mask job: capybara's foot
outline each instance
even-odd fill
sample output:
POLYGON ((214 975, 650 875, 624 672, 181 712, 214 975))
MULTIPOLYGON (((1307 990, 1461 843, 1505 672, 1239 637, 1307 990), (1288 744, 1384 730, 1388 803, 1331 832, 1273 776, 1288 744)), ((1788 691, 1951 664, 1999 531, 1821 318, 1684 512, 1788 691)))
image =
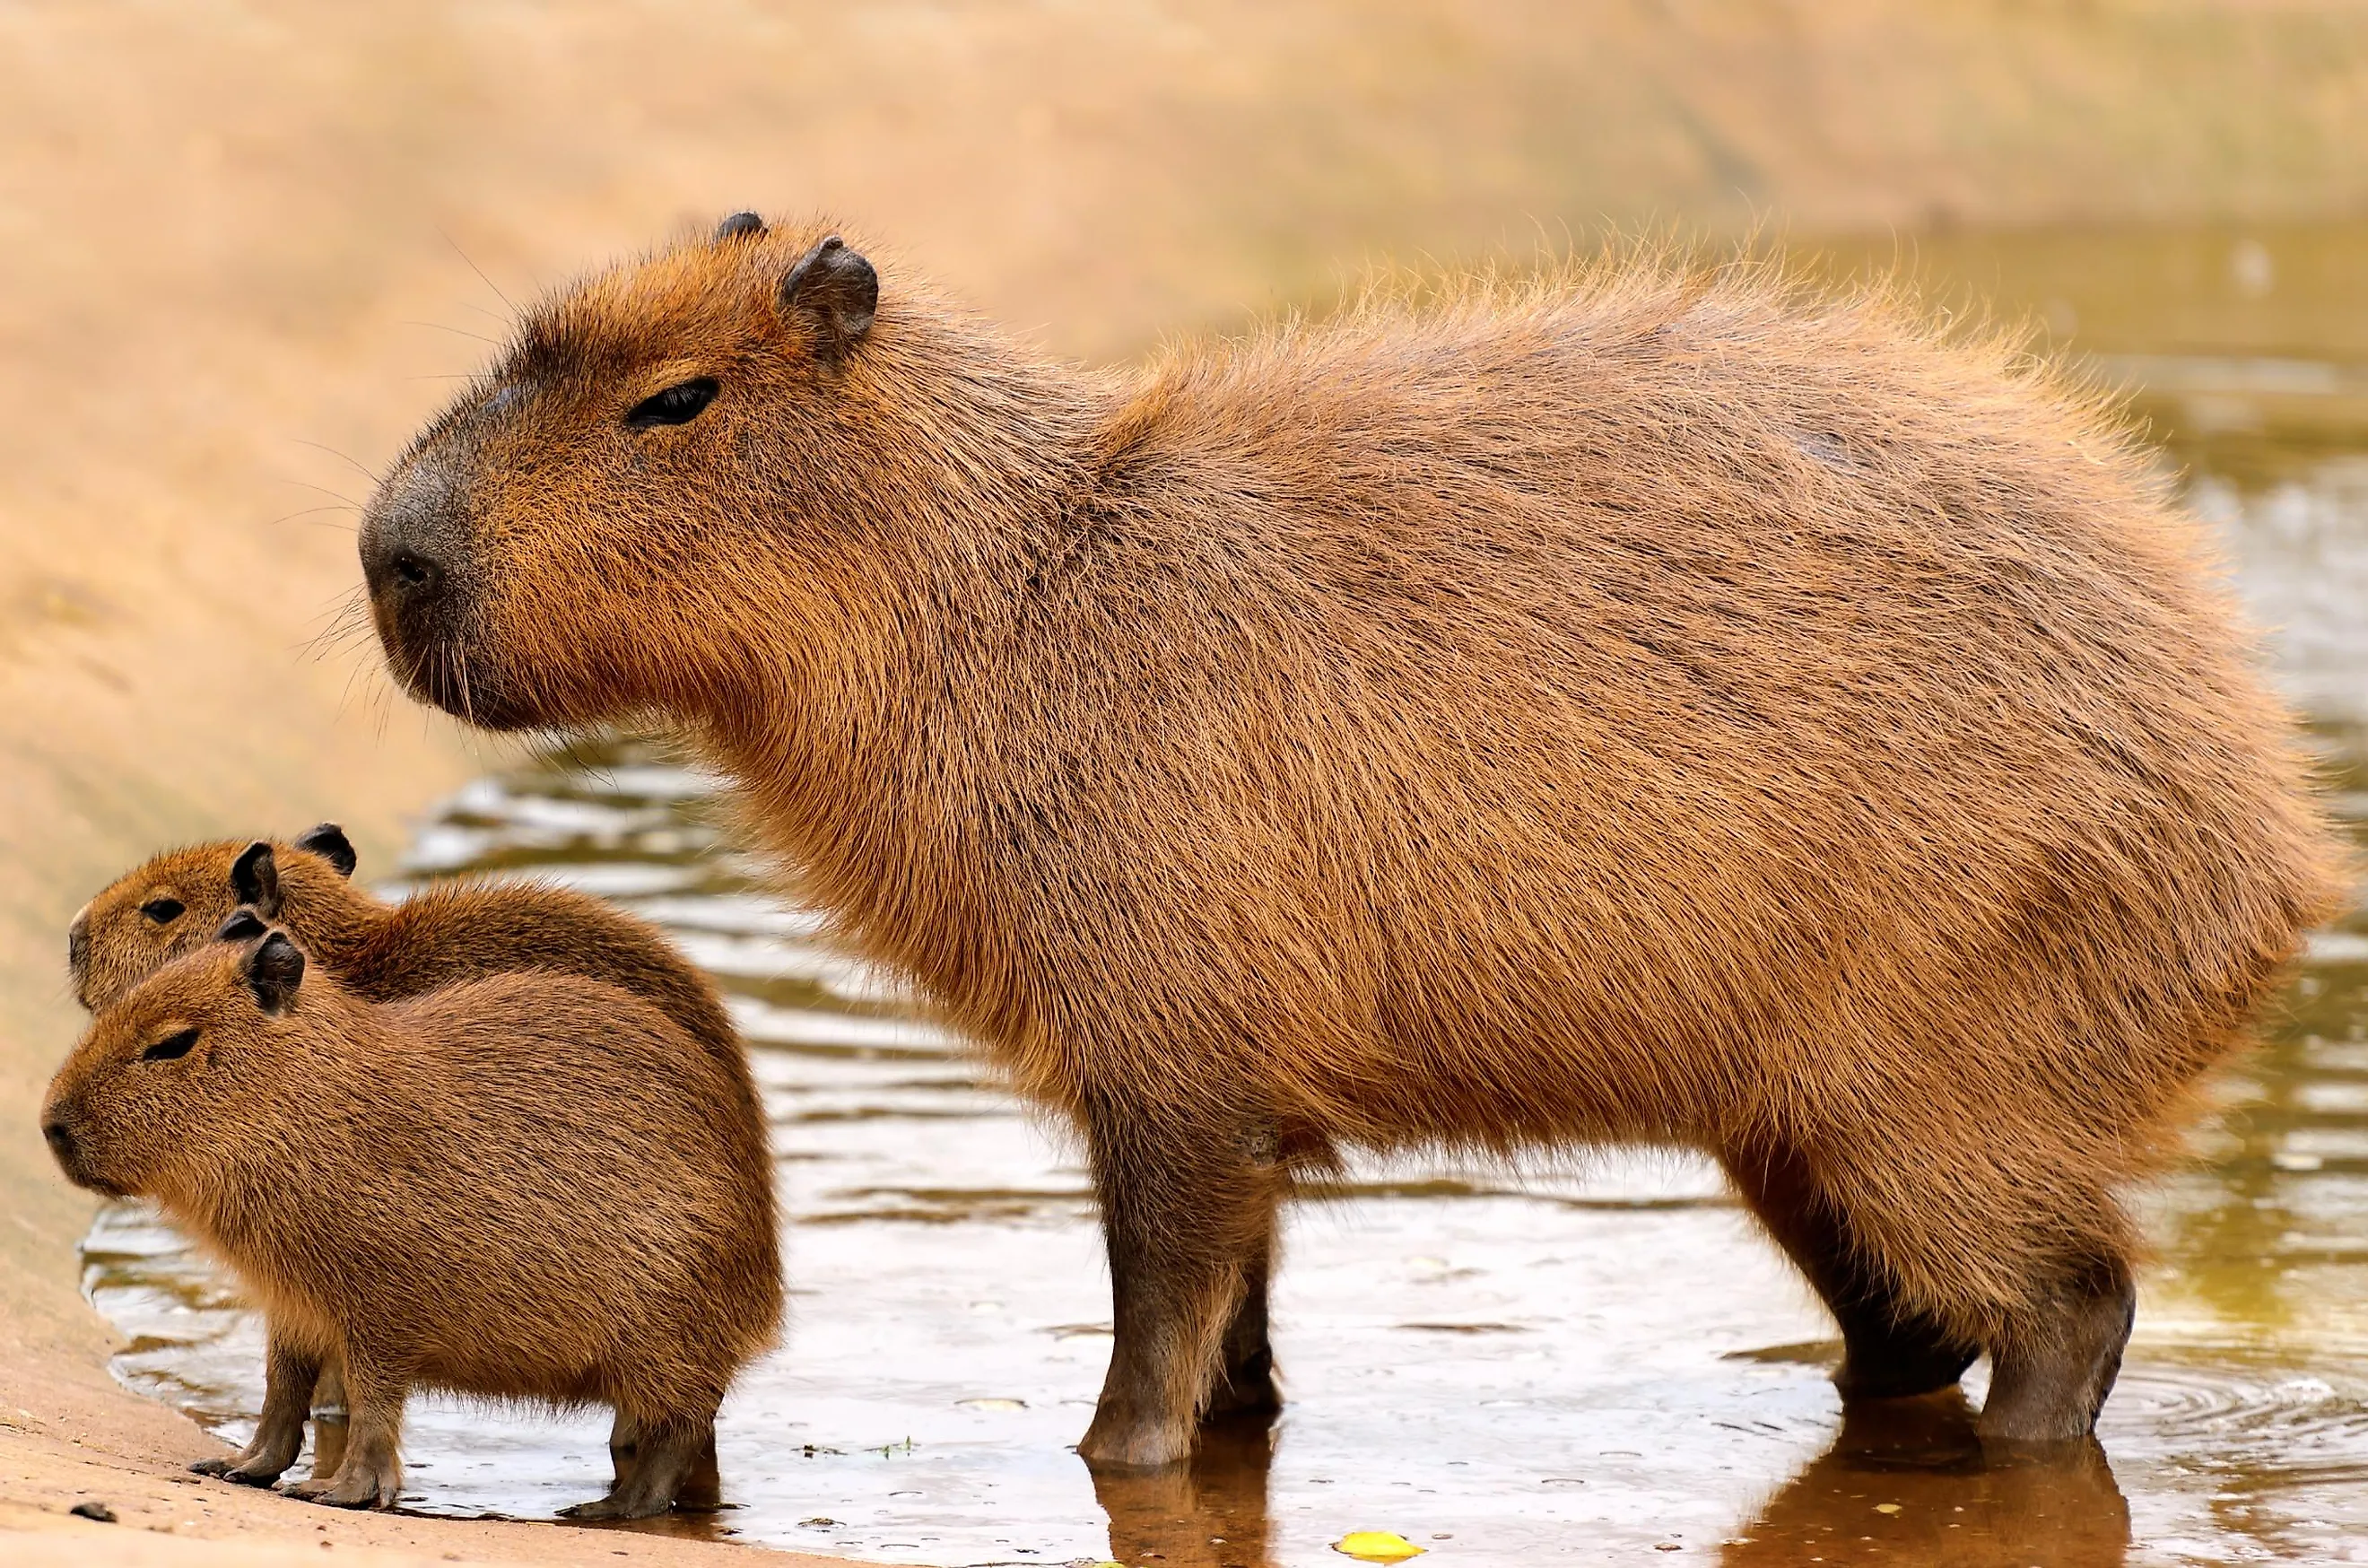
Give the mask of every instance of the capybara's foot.
POLYGON ((2014 1444, 2059 1443, 2088 1437, 2113 1384, 2135 1319, 2135 1289, 2125 1267, 2116 1264, 2100 1267, 2086 1282, 2065 1289, 2054 1312, 2014 1324, 1993 1349, 1992 1384, 1976 1428, 1984 1441, 2014 1444))
POLYGON ((1190 1427, 1176 1422, 1121 1411, 1107 1402, 1100 1406, 1076 1450, 1090 1466, 1127 1470, 1145 1470, 1186 1462, 1191 1456, 1193 1435, 1190 1427))
POLYGON ((651 1517, 669 1511, 681 1497, 686 1506, 711 1508, 720 1505, 720 1483, 716 1476, 712 1422, 632 1422, 619 1420, 612 1449, 620 1459, 619 1476, 607 1496, 561 1510, 561 1517, 585 1522, 651 1517))
POLYGON ((238 1459, 218 1459, 200 1460, 188 1468, 195 1473, 216 1477, 244 1485, 265 1487, 272 1486, 284 1471, 286 1465, 275 1467, 238 1459))
POLYGON ((1961 1341, 1925 1321, 1918 1320, 1846 1334, 1844 1360, 1834 1375, 1835 1385, 1845 1403, 1920 1397, 1955 1385, 1980 1353, 1978 1346, 1961 1341))
POLYGON ((400 1492, 400 1472, 348 1465, 329 1478, 310 1480, 286 1487, 285 1494, 325 1506, 352 1509, 379 1509, 393 1507, 400 1492))
POLYGON ((1220 1369, 1202 1416, 1203 1421, 1217 1421, 1239 1415, 1273 1415, 1283 1407, 1270 1349, 1262 1346, 1238 1365, 1231 1365, 1220 1369))
POLYGON ((666 1513, 672 1506, 671 1499, 654 1498, 630 1486, 598 1499, 560 1509, 559 1517, 581 1522, 597 1522, 644 1518, 666 1513))

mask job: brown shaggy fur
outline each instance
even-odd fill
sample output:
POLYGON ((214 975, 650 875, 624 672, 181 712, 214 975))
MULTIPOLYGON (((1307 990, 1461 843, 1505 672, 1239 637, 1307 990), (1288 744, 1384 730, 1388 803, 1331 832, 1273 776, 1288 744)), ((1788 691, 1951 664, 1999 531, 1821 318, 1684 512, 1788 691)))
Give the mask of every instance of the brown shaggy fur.
POLYGON ((1573 1142, 1677 1144, 1712 1151, 1843 1323, 1846 1392, 1907 1392, 1951 1381, 1977 1349, 1996 1362, 1986 1432, 2055 1439, 2088 1430, 2127 1335, 2135 1238, 2119 1195, 2175 1153, 2203 1074, 2238 1048, 2304 930, 2333 906, 2337 852, 2197 530, 2107 415, 1996 341, 1946 341, 1884 300, 1816 295, 1749 266, 1704 270, 1639 257, 1168 350, 1123 378, 1052 365, 890 270, 872 320, 840 269, 793 275, 821 231, 739 227, 595 277, 531 312, 498 367, 424 433, 373 499, 360 543, 378 626, 396 674, 423 697, 494 727, 675 719, 740 779, 755 819, 855 945, 916 976, 1023 1088, 1084 1130, 1110 1244, 1118 1339, 1087 1457, 1152 1465, 1187 1453, 1197 1411, 1268 1399, 1262 1299, 1277 1200, 1342 1147, 1440 1146, 1501 1155, 1573 1142), (703 377, 713 397, 691 416, 644 399, 703 377))
POLYGON ((770 1165, 763 1125, 716 1055, 642 997, 582 978, 545 973, 495 974, 388 1006, 365 1002, 247 915, 233 937, 178 958, 101 1012, 51 1085, 43 1129, 69 1177, 105 1194, 146 1196, 230 1265, 259 1298, 269 1323, 269 1379, 263 1423, 233 1475, 266 1485, 297 1457, 314 1379, 327 1358, 342 1360, 354 1416, 341 1466, 295 1492, 343 1506, 392 1506, 399 1493, 403 1401, 415 1385, 480 1395, 610 1404, 640 1440, 639 1464, 606 1498, 571 1512, 596 1518, 662 1512, 712 1467, 713 1415, 737 1369, 773 1341, 781 1310, 770 1165))

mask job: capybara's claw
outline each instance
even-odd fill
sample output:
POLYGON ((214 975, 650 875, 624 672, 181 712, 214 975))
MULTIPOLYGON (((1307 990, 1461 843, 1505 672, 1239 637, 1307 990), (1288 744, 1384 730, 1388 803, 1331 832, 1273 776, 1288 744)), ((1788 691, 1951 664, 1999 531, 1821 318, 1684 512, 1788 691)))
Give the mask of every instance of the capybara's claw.
POLYGON ((188 1468, 193 1473, 209 1476, 223 1476, 238 1462, 235 1458, 207 1458, 191 1463, 188 1468))

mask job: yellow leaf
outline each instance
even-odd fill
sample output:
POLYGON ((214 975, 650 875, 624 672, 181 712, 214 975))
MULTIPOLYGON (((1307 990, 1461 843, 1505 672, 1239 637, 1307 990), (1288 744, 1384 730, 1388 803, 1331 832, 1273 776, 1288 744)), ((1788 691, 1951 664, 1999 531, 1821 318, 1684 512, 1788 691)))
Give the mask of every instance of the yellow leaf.
POLYGON ((1397 1562, 1421 1553, 1427 1550, 1393 1532, 1366 1530, 1350 1532, 1333 1544, 1333 1550, 1361 1561, 1382 1562, 1397 1562))
POLYGON ((1896 1503, 1887 1503, 1875 1506, 1875 1511, 1888 1515, 1895 1515, 1902 1512, 1902 1506, 1896 1503))

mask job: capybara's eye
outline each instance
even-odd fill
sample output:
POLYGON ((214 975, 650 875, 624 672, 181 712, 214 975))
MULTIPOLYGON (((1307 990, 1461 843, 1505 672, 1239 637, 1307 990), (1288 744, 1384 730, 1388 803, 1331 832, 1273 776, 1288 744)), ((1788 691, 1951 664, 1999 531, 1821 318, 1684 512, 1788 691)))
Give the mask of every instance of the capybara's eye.
POLYGON ((641 402, 626 415, 626 425, 636 429, 687 423, 705 409, 719 389, 719 383, 713 378, 698 378, 668 388, 641 402))
POLYGON ((152 921, 159 925, 169 924, 184 913, 185 906, 180 901, 167 896, 161 896, 141 905, 141 913, 152 921))
POLYGON ((196 1028, 188 1028, 172 1034, 148 1047, 141 1055, 143 1061, 157 1061, 176 1059, 187 1055, 198 1040, 199 1032, 196 1028))

